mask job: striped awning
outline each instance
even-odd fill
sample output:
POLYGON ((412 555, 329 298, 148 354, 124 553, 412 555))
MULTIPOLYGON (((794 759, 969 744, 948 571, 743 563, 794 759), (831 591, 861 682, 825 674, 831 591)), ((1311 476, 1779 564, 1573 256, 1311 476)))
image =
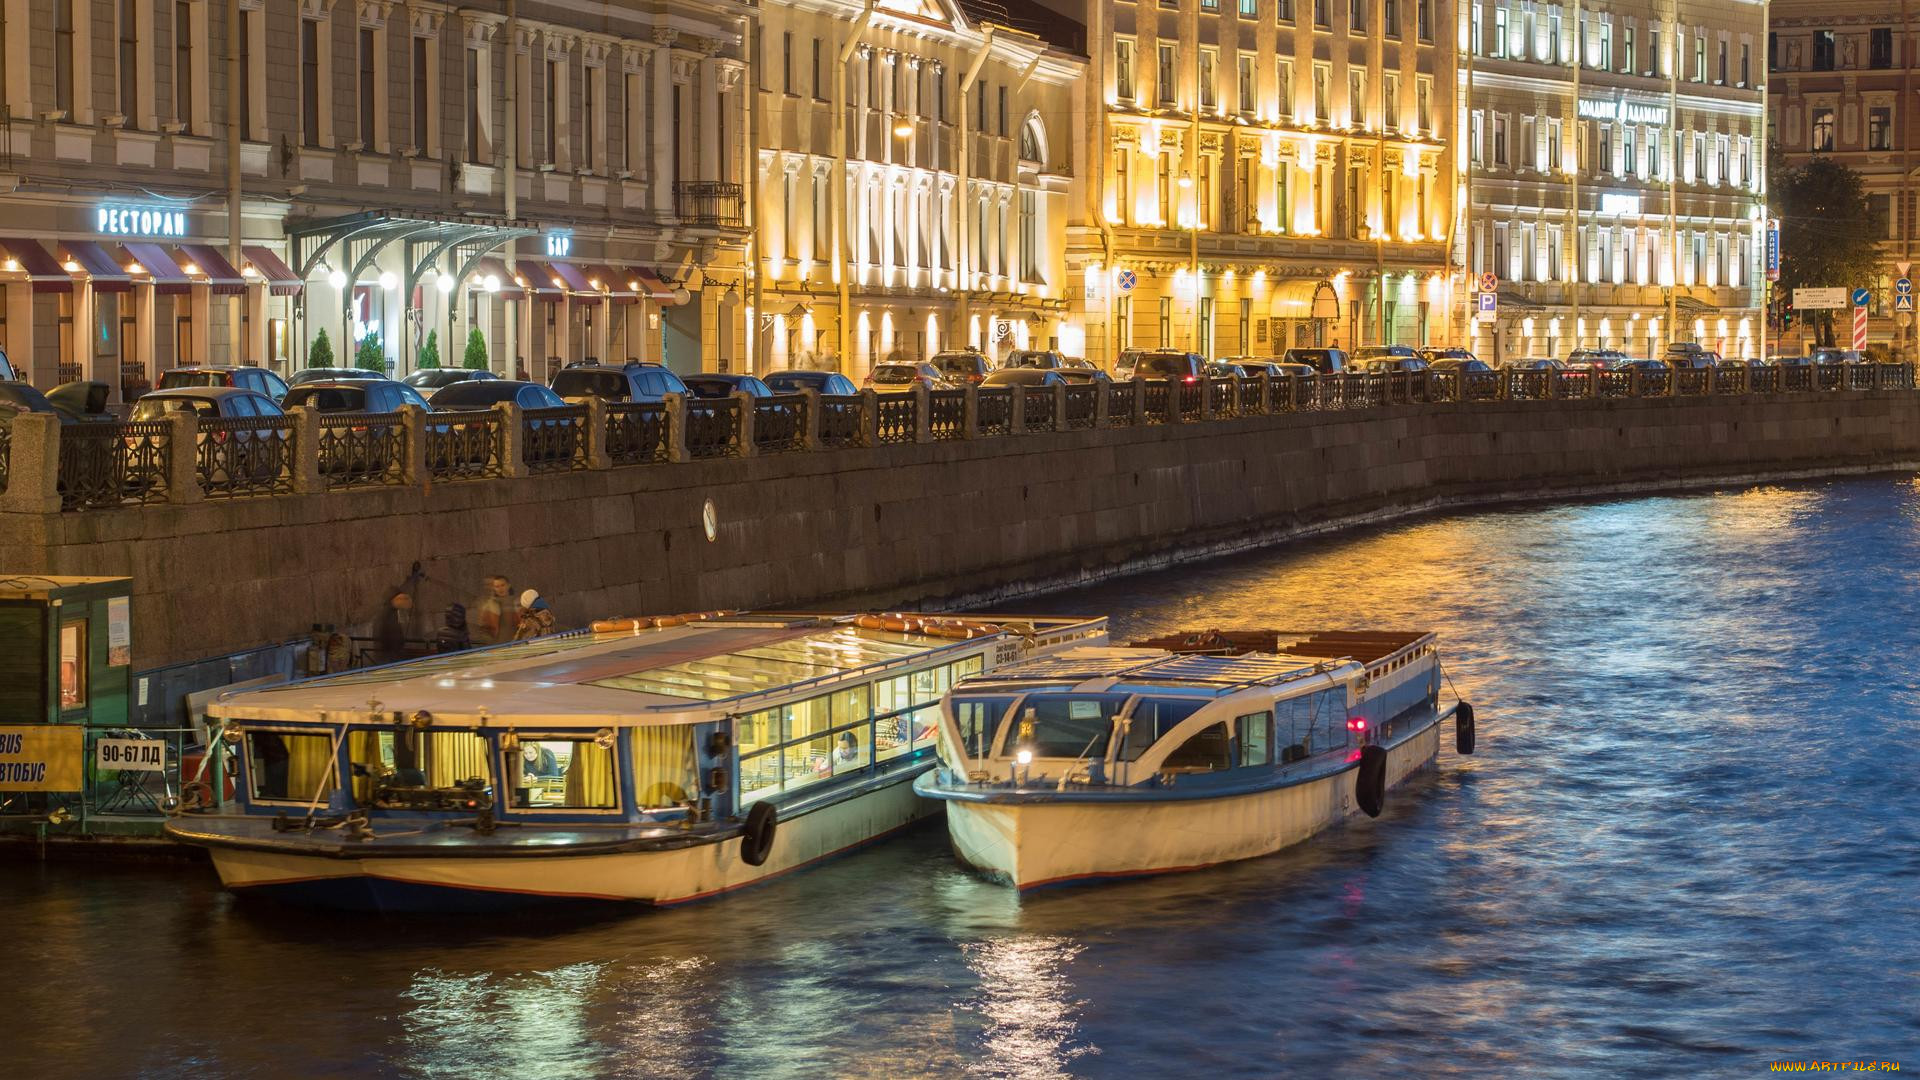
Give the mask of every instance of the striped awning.
POLYGON ((32 292, 71 292, 73 287, 73 278, 47 250, 40 241, 16 238, 0 238, 0 248, 4 248, 12 264, 5 269, 26 273, 32 292))
POLYGON ((285 296, 298 295, 304 290, 304 282, 273 252, 264 246, 250 245, 242 248, 243 255, 251 266, 268 285, 271 294, 285 296))
POLYGON ((132 287, 131 277, 115 256, 93 241, 69 240, 62 243, 68 258, 79 264, 86 273, 94 290, 98 292, 119 292, 130 291, 132 287))

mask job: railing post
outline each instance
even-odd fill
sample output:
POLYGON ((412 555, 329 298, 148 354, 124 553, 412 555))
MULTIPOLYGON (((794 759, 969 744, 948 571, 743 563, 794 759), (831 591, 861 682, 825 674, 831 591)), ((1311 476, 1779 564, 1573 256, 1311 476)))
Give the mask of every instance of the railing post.
POLYGON ((932 441, 929 389, 924 384, 916 383, 911 387, 914 403, 914 430, 913 441, 917 443, 926 443, 932 441))
POLYGON ((1264 369, 1258 374, 1259 395, 1258 395, 1260 415, 1269 415, 1273 413, 1272 382, 1271 372, 1264 369))
POLYGON ((499 415, 499 449, 502 475, 511 478, 517 478, 529 475, 523 458, 524 426, 522 411, 515 402, 497 402, 490 407, 499 415))
POLYGON ((803 407, 804 413, 800 436, 800 444, 803 451, 816 451, 821 449, 822 407, 822 396, 818 390, 804 387, 801 392, 804 402, 803 407))
POLYGON ((1063 382, 1053 387, 1054 408, 1053 406, 1054 424, 1053 428, 1056 432, 1070 430, 1066 407, 1066 389, 1063 382))
POLYGON ((860 393, 861 402, 858 435, 858 445, 870 447, 879 445, 878 426, 877 392, 871 389, 863 389, 860 393))
POLYGON ((975 439, 979 437, 978 386, 970 383, 964 388, 963 419, 962 437, 966 439, 975 439))
POLYGON ((320 413, 306 406, 295 406, 287 410, 292 426, 293 452, 292 484, 294 492, 302 494, 320 493, 326 490, 320 468, 320 413))
POLYGON ((62 507, 59 491, 60 451, 60 418, 55 413, 16 413, 12 420, 9 474, 7 486, 0 494, 0 511, 39 514, 58 513, 62 507))
POLYGON ((738 457, 754 457, 758 451, 755 441, 755 399, 744 391, 737 391, 730 395, 736 406, 737 417, 738 457))
POLYGON ((584 419, 585 460, 587 469, 602 470, 610 468, 612 464, 609 447, 607 402, 604 398, 594 395, 588 397, 586 403, 586 415, 584 419))
POLYGON ((168 444, 168 502, 178 504, 197 503, 205 497, 198 478, 198 416, 192 410, 182 409, 169 415, 170 433, 168 444))
POLYGON ((1200 390, 1200 418, 1202 422, 1210 421, 1216 418, 1214 399, 1219 380, 1203 375, 1197 385, 1200 390))
POLYGON ((1008 386, 1009 404, 1009 435, 1023 435, 1026 431, 1025 416, 1025 387, 1016 384, 1008 386))
POLYGON ((1094 429, 1106 429, 1110 423, 1110 393, 1108 384, 1096 380, 1088 382, 1094 392, 1093 425, 1094 429))
POLYGON ((688 449, 686 396, 676 393, 665 393, 663 397, 664 421, 666 425, 666 454, 669 462, 686 462, 690 460, 688 449))
POLYGON ((1166 423, 1171 424, 1178 424, 1184 421, 1184 407, 1181 398, 1181 381, 1174 378, 1164 380, 1167 390, 1166 423))
POLYGON ((1133 426, 1143 426, 1147 423, 1145 381, 1136 376, 1131 382, 1132 390, 1131 422, 1133 426))
POLYGON ((1642 396, 1641 371, 1637 368, 1631 368, 1628 372, 1628 397, 1637 398, 1642 396))
MULTIPOLYGON (((427 464, 427 412, 418 406, 409 404, 401 407, 400 412, 403 437, 401 471, 402 485, 424 488, 430 484, 431 476, 427 464)), ((318 417, 314 416, 316 432, 318 427, 318 417)))

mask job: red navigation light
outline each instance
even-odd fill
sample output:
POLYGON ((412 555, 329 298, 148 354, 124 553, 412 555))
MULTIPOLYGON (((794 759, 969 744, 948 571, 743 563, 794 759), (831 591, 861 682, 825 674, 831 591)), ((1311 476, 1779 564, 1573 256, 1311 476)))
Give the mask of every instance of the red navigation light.
POLYGON ((1355 716, 1349 718, 1348 726, 1351 731, 1358 732, 1364 732, 1367 727, 1367 722, 1363 717, 1355 716))

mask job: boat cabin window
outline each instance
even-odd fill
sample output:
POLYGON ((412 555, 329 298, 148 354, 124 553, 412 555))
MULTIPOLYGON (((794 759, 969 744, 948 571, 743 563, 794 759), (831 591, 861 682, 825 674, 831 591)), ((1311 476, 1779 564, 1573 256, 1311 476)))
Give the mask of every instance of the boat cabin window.
POLYGON ((411 728, 351 731, 347 739, 356 802, 370 801, 379 787, 449 789, 479 780, 483 789, 492 787, 487 761, 488 743, 474 731, 417 731, 411 728))
POLYGON ((1057 695, 1029 695, 1022 706, 1007 747, 1009 752, 1028 751, 1039 758, 1099 758, 1105 756, 1114 720, 1129 699, 1128 694, 1061 694, 1057 695))
POLYGON ((991 751, 994 733, 1014 698, 1010 696, 955 698, 952 705, 959 732, 962 752, 970 758, 978 759, 986 757, 991 751))
POLYGON ((1347 745, 1348 735, 1346 724, 1344 688, 1335 688, 1277 702, 1274 711, 1276 740, 1281 746, 1280 758, 1283 763, 1347 745))
POLYGON ((971 669, 964 669, 967 661, 914 672, 876 683, 874 688, 875 742, 879 758, 885 760, 931 744, 937 736, 939 716, 938 701, 956 680, 979 672, 979 657, 971 657, 971 669))
POLYGON ((514 807, 518 809, 572 809, 593 810, 618 808, 618 795, 614 750, 599 746, 593 738, 534 738, 522 736, 517 748, 503 751, 505 775, 513 779, 514 807))
POLYGON ((872 760, 871 687, 860 684, 825 695, 752 713, 736 721, 736 739, 740 747, 741 799, 743 804, 777 791, 792 790, 866 767, 872 760))
POLYGON ((329 734, 300 734, 264 731, 254 731, 247 734, 247 762, 252 794, 254 799, 313 802, 317 791, 319 802, 326 802, 338 786, 333 736, 329 734))
POLYGON ((1144 751, 1199 709, 1210 703, 1211 698, 1159 698, 1143 697, 1136 704, 1130 715, 1129 725, 1119 755, 1120 760, 1137 760, 1144 751))
POLYGON ((1244 766, 1266 765, 1271 763, 1271 739, 1272 715, 1269 711, 1239 716, 1235 722, 1239 748, 1239 765, 1244 766))
POLYGON ((629 730, 634 776, 634 788, 641 809, 654 809, 681 806, 696 798, 699 787, 693 744, 693 728, 689 725, 635 727, 629 730))
POLYGON ((1231 744, 1225 720, 1203 728, 1189 737, 1165 758, 1161 767, 1168 771, 1210 771, 1227 769, 1233 767, 1231 744))

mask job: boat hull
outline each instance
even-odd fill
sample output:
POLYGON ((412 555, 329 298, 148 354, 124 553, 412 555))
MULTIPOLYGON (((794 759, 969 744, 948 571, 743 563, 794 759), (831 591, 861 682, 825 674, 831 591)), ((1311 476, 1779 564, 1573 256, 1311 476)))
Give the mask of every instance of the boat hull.
POLYGON ((667 906, 709 898, 756 884, 873 843, 939 811, 939 805, 917 797, 910 774, 895 782, 779 822, 769 859, 758 867, 741 860, 739 839, 660 849, 594 854, 549 854, 341 857, 206 843, 223 884, 236 893, 307 905, 380 912, 498 911, 569 903, 620 902, 667 906))
MULTIPOLYGON (((957 857, 991 879, 1025 890, 1110 879, 1186 871, 1269 854, 1308 838, 1356 812, 1356 768, 1261 792, 1215 798, 1123 801, 948 801, 949 834, 957 857)), ((1437 721, 1389 747, 1386 775, 1389 790, 1434 763, 1438 752, 1440 725, 1437 721)))

